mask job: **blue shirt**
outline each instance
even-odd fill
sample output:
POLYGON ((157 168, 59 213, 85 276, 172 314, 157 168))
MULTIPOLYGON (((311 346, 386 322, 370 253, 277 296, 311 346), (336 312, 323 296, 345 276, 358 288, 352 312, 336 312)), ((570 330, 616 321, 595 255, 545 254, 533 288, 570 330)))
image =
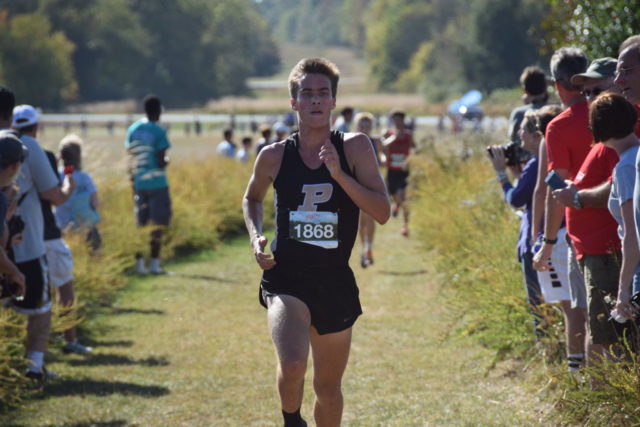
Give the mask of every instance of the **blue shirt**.
POLYGON ((523 254, 531 250, 531 244, 530 240, 532 224, 532 200, 537 178, 538 168, 538 160, 535 156, 527 162, 522 171, 519 180, 514 188, 510 182, 503 182, 502 185, 505 201, 515 208, 519 208, 523 207, 524 211, 522 216, 519 236, 517 248, 518 250, 518 259, 521 260, 523 254))
POLYGON ((166 136, 166 131, 155 122, 151 122, 146 119, 141 119, 131 125, 128 130, 125 145, 132 157, 133 162, 132 169, 133 181, 135 190, 149 190, 169 187, 165 169, 159 166, 158 153, 169 148, 170 144, 166 136))

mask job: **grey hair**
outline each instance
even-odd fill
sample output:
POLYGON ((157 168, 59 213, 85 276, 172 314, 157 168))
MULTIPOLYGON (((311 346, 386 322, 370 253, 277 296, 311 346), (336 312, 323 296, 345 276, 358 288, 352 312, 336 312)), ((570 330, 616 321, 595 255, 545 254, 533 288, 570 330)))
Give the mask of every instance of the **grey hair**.
POLYGON ((571 77, 576 74, 584 73, 587 69, 588 65, 588 59, 582 50, 574 47, 566 47, 555 50, 550 62, 550 68, 553 79, 568 90, 576 91, 580 90, 580 86, 572 85, 570 82, 571 77))

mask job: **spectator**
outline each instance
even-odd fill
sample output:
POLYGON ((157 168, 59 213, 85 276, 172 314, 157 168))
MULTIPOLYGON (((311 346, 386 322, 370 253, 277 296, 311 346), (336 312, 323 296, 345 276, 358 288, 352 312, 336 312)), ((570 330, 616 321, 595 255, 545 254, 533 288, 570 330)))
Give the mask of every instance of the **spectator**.
POLYGON ((265 123, 265 124, 260 125, 260 129, 261 137, 257 142, 256 147, 256 157, 260 152, 261 150, 272 142, 271 138, 272 130, 270 125, 265 123))
POLYGON ((509 137, 510 141, 519 144, 521 143, 519 135, 520 131, 520 124, 526 111, 530 109, 538 109, 545 105, 548 99, 547 86, 547 78, 542 69, 536 66, 528 66, 523 71, 520 77, 520 84, 523 91, 522 100, 524 105, 513 110, 510 115, 509 123, 509 137))
POLYGON ((354 111, 353 107, 346 107, 341 110, 340 115, 336 120, 333 126, 335 130, 345 133, 350 131, 351 124, 353 119, 354 111))
POLYGON ((241 143, 242 143, 242 147, 238 152, 235 158, 243 164, 246 164, 249 160, 252 141, 251 137, 249 136, 245 136, 244 138, 243 136, 241 143))
MULTIPOLYGON (((41 199, 41 204, 44 223, 44 236, 49 272, 49 279, 52 287, 58 290, 58 303, 64 308, 71 307, 75 301, 73 279, 73 260, 71 251, 62 238, 62 233, 56 222, 50 201, 41 199)), ((62 349, 64 353, 85 354, 91 352, 93 348, 82 345, 77 339, 77 328, 74 326, 62 332, 65 344, 62 349)), ((57 174, 57 162, 54 154, 49 151, 45 151, 52 169, 57 174)), ((59 208, 69 203, 83 183, 74 175, 77 185, 70 199, 57 207, 59 208)))
POLYGON ((276 135, 272 142, 277 142, 285 140, 289 135, 289 128, 285 123, 281 122, 276 122, 273 126, 273 127, 275 131, 276 135))
POLYGON ((82 170, 82 148, 83 141, 76 134, 69 134, 62 139, 59 146, 60 157, 63 164, 62 174, 72 174, 77 186, 69 200, 56 208, 56 218, 58 226, 64 229, 78 230, 86 233, 86 241, 93 252, 96 253, 101 249, 102 239, 97 226, 100 221, 100 216, 98 211, 99 203, 97 189, 91 176, 82 170))
MULTIPOLYGON (((517 246, 518 260, 521 264, 527 297, 534 319, 535 334, 537 339, 543 336, 544 332, 540 327, 540 315, 537 307, 543 302, 542 296, 547 303, 560 303, 565 315, 565 324, 568 340, 574 340, 572 324, 573 319, 571 311, 566 264, 567 250, 566 244, 559 243, 555 245, 551 256, 549 269, 553 269, 555 277, 552 281, 550 277, 541 277, 544 273, 537 274, 532 265, 533 256, 530 237, 531 233, 533 195, 538 172, 538 159, 536 155, 539 151, 539 146, 543 136, 543 131, 537 127, 539 123, 547 123, 561 111, 560 107, 551 107, 544 110, 527 110, 521 122, 519 137, 523 144, 522 148, 534 155, 526 163, 520 172, 520 165, 510 166, 511 173, 518 179, 515 188, 508 179, 504 148, 500 146, 490 146, 490 158, 505 196, 505 201, 515 208, 525 207, 521 220, 520 233, 517 246)), ((561 229, 559 235, 563 234, 561 229)))
POLYGON ((229 158, 234 159, 236 154, 237 145, 233 140, 233 128, 225 128, 223 132, 223 141, 218 144, 216 151, 218 155, 229 158))
POLYGON ((613 172, 612 190, 608 202, 609 210, 618 223, 618 234, 622 242, 622 257, 617 296, 616 309, 627 318, 634 318, 638 313, 628 302, 633 293, 640 291, 640 252, 636 235, 632 200, 636 178, 636 168, 635 164, 640 143, 633 131, 637 120, 636 108, 619 95, 615 94, 603 94, 592 103, 590 109, 590 122, 595 141, 600 141, 617 152, 620 159, 613 172))
POLYGON ((401 209, 403 213, 403 224, 400 231, 403 236, 407 237, 409 233, 408 220, 409 222, 409 210, 406 201, 406 192, 407 182, 409 174, 408 163, 409 158, 415 149, 415 145, 412 134, 406 129, 405 122, 405 112, 396 108, 389 114, 395 128, 387 131, 389 135, 384 142, 384 153, 386 158, 387 174, 387 185, 388 191, 394 202, 392 208, 392 214, 395 218, 401 209))
POLYGON ((3 131, 0 135, 0 186, 3 190, 0 194, 0 242, 0 272, 5 280, 0 285, 2 296, 19 299, 23 299, 26 292, 25 277, 9 257, 6 249, 9 245, 10 235, 7 225, 7 220, 13 215, 10 208, 11 204, 15 207, 17 200, 17 192, 14 183, 20 171, 21 166, 27 154, 26 150, 18 138, 9 132, 3 131), (4 193, 13 192, 11 201, 4 193))
MULTIPOLYGON (((166 170, 169 161, 166 152, 171 146, 163 128, 158 125, 161 116, 162 106, 160 99, 150 94, 143 101, 146 117, 133 123, 128 130, 125 145, 132 162, 130 173, 134 191, 135 211, 138 226, 145 226, 149 224, 153 225, 150 235, 150 250, 151 258, 149 271, 153 274, 165 274, 160 265, 160 257, 162 242, 163 229, 169 225, 172 216, 171 203, 166 170)), ((148 274, 142 252, 137 252, 136 257, 136 269, 139 274, 148 274)))
MULTIPOLYGON (((588 63, 583 51, 573 48, 561 48, 554 53, 551 59, 550 66, 555 88, 565 109, 549 123, 545 136, 548 171, 554 170, 564 179, 573 179, 577 176, 579 169, 591 146, 591 134, 588 129, 588 106, 579 86, 572 85, 570 81, 572 76, 586 71, 588 63)), ((553 246, 558 240, 558 233, 564 220, 564 207, 553 198, 549 188, 545 197, 544 229, 541 248, 534 256, 533 263, 534 268, 539 271, 548 271, 548 261, 553 251, 553 246)), ((586 297, 583 277, 573 254, 573 247, 569 244, 569 262, 568 267, 572 306, 573 309, 578 309, 576 324, 584 325, 584 320, 579 319, 580 314, 586 317, 586 297)), ((570 343, 568 351, 571 370, 579 368, 584 358, 584 343, 570 343)), ((584 335, 584 326, 574 333, 584 335)), ((571 218, 567 217, 567 230, 570 235, 569 223, 571 218)))
MULTIPOLYGON (((566 207, 567 227, 586 286, 579 291, 585 291, 581 301, 587 305, 586 315, 589 337, 587 345, 589 359, 596 355, 604 356, 609 346, 617 341, 615 330, 607 320, 610 309, 606 301, 608 294, 615 297, 618 285, 621 253, 621 244, 617 234, 617 223, 606 208, 610 192, 612 171, 619 159, 615 151, 599 143, 592 146, 581 166, 577 175, 570 181, 565 189, 555 190, 552 197, 566 207)), ((582 93, 590 103, 595 99, 595 94, 612 88, 613 78, 616 62, 613 58, 600 58, 592 62, 586 72, 575 74, 570 80, 571 84, 582 87, 582 93)))
MULTIPOLYGON (((20 216, 24 223, 24 229, 21 242, 12 247, 14 262, 26 278, 26 294, 23 301, 13 301, 13 306, 17 311, 27 315, 27 343, 26 347, 28 363, 26 376, 34 380, 42 381, 53 374, 45 368, 44 357, 48 342, 51 324, 51 298, 47 271, 46 252, 44 241, 44 223, 40 199, 48 200, 54 205, 58 205, 66 201, 75 187, 75 183, 72 178, 66 176, 61 188, 58 178, 52 169, 43 150, 33 136, 37 130, 38 116, 35 109, 28 105, 19 105, 13 109, 13 121, 0 123, 1 128, 10 122, 17 129, 21 140, 28 150, 29 154, 22 166, 17 182, 20 192, 16 215, 20 216)), ((7 108, 6 103, 0 109, 7 108)))
MULTIPOLYGON (((361 210, 359 220, 359 233, 362 245, 362 251, 360 259, 361 268, 365 268, 374 263, 372 252, 375 232, 375 220, 369 215, 361 210)), ((370 113, 364 112, 356 114, 354 121, 356 125, 356 131, 360 132, 369 137, 377 159, 380 164, 380 157, 383 156, 383 147, 380 138, 370 136, 373 128, 374 117, 370 113)))

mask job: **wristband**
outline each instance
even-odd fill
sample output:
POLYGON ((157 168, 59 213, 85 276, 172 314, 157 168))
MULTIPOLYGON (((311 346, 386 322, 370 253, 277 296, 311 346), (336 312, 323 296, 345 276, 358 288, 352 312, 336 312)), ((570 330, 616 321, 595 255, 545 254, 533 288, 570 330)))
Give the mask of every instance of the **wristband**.
POLYGON ((581 209, 583 206, 580 200, 579 194, 579 190, 575 192, 574 195, 573 199, 572 204, 575 209, 581 209))
POLYGON ((548 244, 553 245, 557 243, 558 239, 557 237, 554 239, 550 239, 544 236, 542 238, 543 243, 547 243, 548 244))

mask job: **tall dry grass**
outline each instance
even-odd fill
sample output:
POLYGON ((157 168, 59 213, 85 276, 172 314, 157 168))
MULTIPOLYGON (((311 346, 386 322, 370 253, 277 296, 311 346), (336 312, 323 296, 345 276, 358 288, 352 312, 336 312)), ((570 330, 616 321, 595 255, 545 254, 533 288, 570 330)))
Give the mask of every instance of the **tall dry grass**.
MULTIPOLYGON (((251 171, 249 167, 228 159, 208 158, 173 164, 168 169, 174 216, 171 224, 164 236, 163 258, 167 259, 201 250, 215 249, 224 237, 239 233, 244 228, 241 207, 241 200, 251 171)), ((64 237, 74 253, 75 286, 77 294, 77 305, 71 313, 55 310, 54 330, 60 331, 84 318, 91 317, 99 308, 110 304, 115 293, 127 283, 136 252, 148 253, 148 241, 149 229, 137 229, 134 221, 132 191, 126 176, 108 178, 98 182, 102 221, 99 225, 104 244, 102 254, 97 256, 90 253, 81 234, 71 234, 64 237)), ((24 368, 24 319, 10 310, 0 310, 0 410, 16 406, 29 388, 21 375, 24 368)), ((272 215, 271 204, 268 200, 265 204, 265 218, 268 223, 272 215)))
POLYGON ((557 412, 551 414, 552 422, 559 420, 571 424, 604 425, 640 425, 640 367, 637 355, 627 350, 626 356, 614 360, 594 361, 576 377, 567 374, 563 323, 561 313, 557 306, 545 304, 541 309, 546 337, 536 344, 532 328, 532 319, 525 302, 525 291, 515 249, 520 220, 502 199, 502 193, 483 149, 488 143, 500 143, 489 136, 463 135, 456 138, 446 137, 442 140, 429 139, 424 147, 424 155, 414 160, 412 167, 412 221, 416 235, 435 258, 444 279, 444 304, 450 305, 455 329, 452 333, 471 336, 495 352, 494 363, 506 358, 520 359, 521 374, 529 370, 534 389, 547 392, 556 402, 557 412))

